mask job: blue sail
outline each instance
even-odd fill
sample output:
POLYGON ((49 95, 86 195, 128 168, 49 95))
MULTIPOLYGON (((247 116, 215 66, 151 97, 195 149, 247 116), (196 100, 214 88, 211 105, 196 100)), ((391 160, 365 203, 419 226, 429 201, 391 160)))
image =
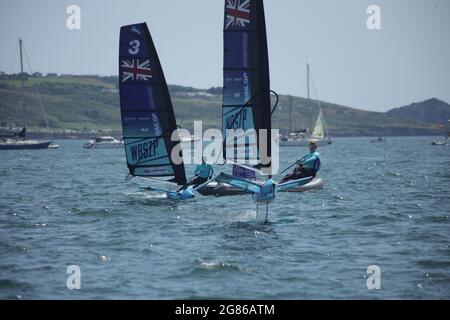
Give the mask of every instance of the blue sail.
POLYGON ((121 26, 120 35, 119 58, 119 85, 122 125, 127 164, 131 175, 149 177, 163 177, 180 185, 186 185, 186 177, 183 163, 173 163, 171 156, 172 150, 176 147, 180 148, 178 153, 181 158, 181 149, 178 135, 175 133, 175 142, 171 140, 172 133, 177 130, 174 112, 161 65, 149 31, 145 23, 121 26))
MULTIPOLYGON (((243 141, 237 138, 224 141, 223 148, 223 159, 231 159, 236 162, 250 164, 257 167, 261 165, 262 156, 258 147, 261 140, 264 139, 267 147, 264 153, 270 158, 271 144, 270 130, 271 126, 271 110, 269 70, 263 0, 225 0, 224 21, 224 51, 223 84, 222 127, 222 133, 225 138, 229 129, 241 129, 245 132, 243 141), (267 129, 267 134, 260 136, 260 129, 267 129), (227 155, 227 151, 235 153, 227 155)), ((266 161, 262 166, 270 166, 270 162, 266 161)))

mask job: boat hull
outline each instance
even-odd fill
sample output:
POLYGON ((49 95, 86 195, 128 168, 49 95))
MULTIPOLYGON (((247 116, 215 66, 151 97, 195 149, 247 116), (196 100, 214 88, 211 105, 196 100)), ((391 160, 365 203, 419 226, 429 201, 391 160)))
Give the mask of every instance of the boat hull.
POLYGON ((304 192, 318 190, 322 189, 324 186, 324 181, 321 179, 316 177, 316 178, 313 179, 308 183, 304 185, 289 189, 284 190, 281 192, 304 192))
POLYGON ((447 145, 447 141, 434 141, 430 144, 435 145, 447 145))
POLYGON ((212 181, 204 186, 196 190, 196 191, 205 196, 207 196, 211 195, 219 197, 220 196, 241 195, 251 193, 238 188, 237 188, 225 183, 218 183, 214 181, 212 181))
POLYGON ((35 149, 47 149, 51 143, 50 141, 36 141, 38 142, 34 142, 26 143, 28 142, 20 143, 0 143, 0 150, 14 150, 35 149))

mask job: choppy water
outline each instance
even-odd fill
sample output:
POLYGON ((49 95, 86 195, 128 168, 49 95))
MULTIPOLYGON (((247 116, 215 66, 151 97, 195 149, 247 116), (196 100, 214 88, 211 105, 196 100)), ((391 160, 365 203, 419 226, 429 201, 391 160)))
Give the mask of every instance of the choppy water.
MULTIPOLYGON (((278 194, 270 210, 271 223, 265 226, 255 218, 255 207, 248 195, 220 198, 199 196, 192 201, 174 202, 157 193, 141 192, 137 187, 143 184, 135 179, 125 183, 126 168, 122 149, 96 150, 82 149, 83 141, 59 141, 60 148, 56 150, 28 151, 0 151, 0 298, 49 299, 108 298, 142 299, 204 298, 295 299, 394 298, 450 298, 450 146, 430 146, 431 138, 389 138, 387 143, 371 143, 369 138, 335 139, 334 144, 320 149, 323 166, 320 175, 326 182, 325 190, 301 194, 278 194), (369 290, 366 286, 366 267, 377 264, 381 269, 381 290, 369 290), (66 268, 70 265, 79 265, 81 270, 81 290, 68 290, 66 268)), ((282 148, 283 166, 304 154, 306 148, 282 148)))

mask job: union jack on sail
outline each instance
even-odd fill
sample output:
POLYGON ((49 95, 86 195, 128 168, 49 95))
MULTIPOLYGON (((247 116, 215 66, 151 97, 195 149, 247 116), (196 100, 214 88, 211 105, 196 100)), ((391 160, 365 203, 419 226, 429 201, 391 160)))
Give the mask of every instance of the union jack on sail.
POLYGON ((149 80, 152 76, 150 65, 150 60, 148 59, 144 61, 140 61, 139 59, 132 59, 130 60, 125 60, 121 61, 121 66, 120 64, 121 72, 121 81, 122 83, 128 80, 149 80))
POLYGON ((230 27, 246 27, 250 22, 250 0, 226 0, 225 14, 226 16, 225 29, 228 29, 230 27))

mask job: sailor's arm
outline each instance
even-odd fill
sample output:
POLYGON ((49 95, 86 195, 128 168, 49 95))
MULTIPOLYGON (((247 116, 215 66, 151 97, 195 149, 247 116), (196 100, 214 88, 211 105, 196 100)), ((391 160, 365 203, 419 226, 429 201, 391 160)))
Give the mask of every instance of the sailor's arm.
POLYGON ((311 168, 314 166, 314 163, 317 158, 317 155, 313 154, 309 156, 302 162, 303 166, 311 168))
POLYGON ((302 165, 307 161, 308 161, 308 159, 310 156, 310 154, 308 154, 306 155, 296 162, 302 165))

